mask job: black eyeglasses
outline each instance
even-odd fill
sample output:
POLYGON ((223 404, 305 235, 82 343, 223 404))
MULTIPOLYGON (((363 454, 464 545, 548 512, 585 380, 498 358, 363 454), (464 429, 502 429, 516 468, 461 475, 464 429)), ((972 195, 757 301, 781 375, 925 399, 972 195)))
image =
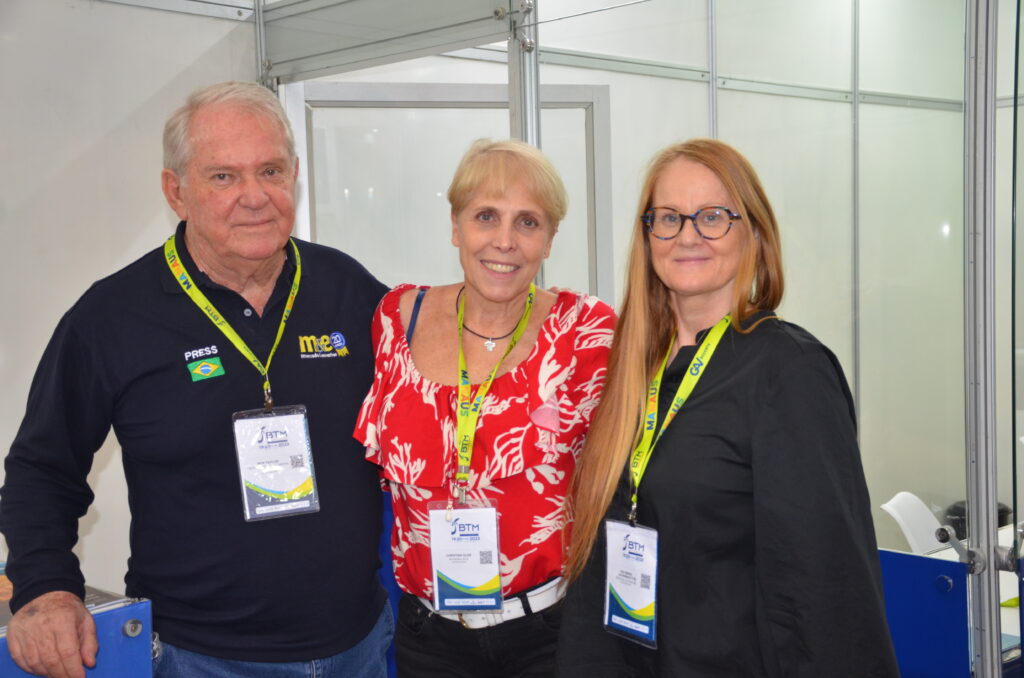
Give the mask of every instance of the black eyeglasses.
POLYGON ((691 220, 698 235, 705 239, 719 239, 728 233, 734 221, 743 217, 723 206, 710 206, 702 208, 691 214, 684 214, 671 208, 659 207, 650 209, 643 214, 642 221, 648 231, 657 238, 664 240, 674 239, 681 231, 687 218, 691 220))

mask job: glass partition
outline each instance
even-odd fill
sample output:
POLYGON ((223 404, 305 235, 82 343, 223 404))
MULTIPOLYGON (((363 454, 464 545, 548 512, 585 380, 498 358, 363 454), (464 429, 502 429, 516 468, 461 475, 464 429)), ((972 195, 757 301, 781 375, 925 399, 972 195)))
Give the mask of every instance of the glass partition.
MULTIPOLYGON (((448 184, 462 155, 476 138, 505 138, 509 126, 508 111, 499 104, 468 100, 440 106, 412 101, 386 107, 338 103, 332 106, 314 105, 310 111, 313 156, 312 173, 315 214, 314 239, 352 254, 388 286, 409 282, 428 285, 448 284, 463 277, 457 251, 451 244, 450 206, 447 200, 448 184)), ((592 212, 587 158, 593 155, 588 136, 588 113, 582 106, 542 109, 543 140, 551 150, 547 153, 564 180, 570 198, 569 211, 559 228, 550 257, 543 266, 543 285, 593 291, 596 261, 591 254, 592 212)))
POLYGON ((849 2, 809 2, 805 0, 777 0, 773 2, 752 4, 743 0, 719 0, 713 4, 716 8, 718 72, 723 76, 782 84, 847 90, 851 87, 852 29, 853 13, 849 2))
POLYGON ((270 76, 287 81, 309 78, 326 73, 456 48, 483 44, 504 38, 508 34, 510 5, 509 0, 432 0, 428 2, 409 2, 405 0, 279 0, 268 5, 264 12, 267 57, 270 63, 270 76))
POLYGON ((706 0, 656 0, 616 7, 625 3, 599 2, 592 0, 543 0, 537 5, 540 20, 539 37, 541 49, 548 52, 567 51, 625 59, 635 62, 648 62, 705 68, 708 64, 708 4, 706 0), (594 12, 593 8, 601 6, 610 7, 606 11, 594 12), (571 17, 563 20, 553 20, 559 17, 571 17))

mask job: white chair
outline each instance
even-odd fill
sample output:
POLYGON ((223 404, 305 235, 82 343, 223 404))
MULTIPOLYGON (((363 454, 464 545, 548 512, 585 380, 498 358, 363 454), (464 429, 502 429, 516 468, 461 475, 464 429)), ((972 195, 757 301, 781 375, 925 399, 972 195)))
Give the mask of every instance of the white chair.
POLYGON ((905 491, 900 491, 891 499, 880 507, 891 515, 902 530, 912 552, 916 554, 925 554, 945 546, 935 538, 935 532, 941 525, 937 518, 922 500, 912 493, 905 491))

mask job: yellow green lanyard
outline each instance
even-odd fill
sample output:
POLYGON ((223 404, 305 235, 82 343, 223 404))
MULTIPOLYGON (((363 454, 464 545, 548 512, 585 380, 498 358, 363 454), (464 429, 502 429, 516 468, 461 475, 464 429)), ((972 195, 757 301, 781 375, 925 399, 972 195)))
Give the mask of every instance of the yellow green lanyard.
POLYGON ((294 306, 295 299, 298 293, 301 275, 301 258, 295 240, 289 239, 295 254, 295 273, 279 326, 275 340, 265 364, 259 359, 227 321, 197 286, 185 268, 176 250, 175 234, 165 242, 164 249, 165 259, 173 275, 183 290, 195 304, 259 372, 264 379, 263 386, 266 410, 270 411, 273 407, 268 371, 273 357, 282 338, 286 323, 294 306))
POLYGON ((667 427, 674 419, 693 391, 730 323, 730 316, 726 314, 708 333, 691 362, 678 388, 673 401, 659 429, 655 435, 660 387, 669 357, 675 342, 673 338, 659 369, 650 383, 641 438, 631 457, 630 470, 632 481, 631 509, 629 516, 630 524, 635 523, 637 508, 639 486, 651 457, 654 448, 667 427))
POLYGON ((490 373, 473 394, 462 344, 465 298, 460 298, 458 307, 459 369, 457 423, 457 440, 458 464, 456 476, 459 503, 464 505, 468 482, 478 417, 485 397, 501 364, 522 337, 528 324, 534 302, 536 289, 532 282, 528 292, 523 313, 513 333, 509 344, 501 357, 490 373))

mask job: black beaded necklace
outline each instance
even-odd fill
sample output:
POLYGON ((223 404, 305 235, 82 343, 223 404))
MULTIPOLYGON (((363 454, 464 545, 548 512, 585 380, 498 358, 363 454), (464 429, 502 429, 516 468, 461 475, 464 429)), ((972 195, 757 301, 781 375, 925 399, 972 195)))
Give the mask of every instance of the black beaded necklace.
MULTIPOLYGON (((496 346, 496 342, 510 337, 515 331, 515 327, 510 331, 502 336, 490 337, 486 336, 475 331, 466 325, 463 320, 463 328, 473 335, 485 340, 484 345, 485 350, 489 351, 493 351, 496 346)), ((464 285, 458 292, 455 302, 456 314, 458 314, 459 301, 464 291, 464 285)))

